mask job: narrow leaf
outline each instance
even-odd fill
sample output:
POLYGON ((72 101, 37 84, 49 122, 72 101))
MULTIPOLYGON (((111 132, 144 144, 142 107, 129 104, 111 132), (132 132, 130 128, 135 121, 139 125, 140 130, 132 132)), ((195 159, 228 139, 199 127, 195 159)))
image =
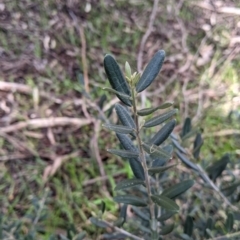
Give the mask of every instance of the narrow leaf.
POLYGON ((134 129, 130 127, 121 125, 107 124, 103 124, 103 127, 113 131, 117 133, 125 134, 129 134, 134 132, 134 129))
POLYGON ((194 141, 194 145, 193 154, 194 158, 197 159, 199 158, 200 150, 203 144, 203 140, 200 133, 198 133, 194 141))
POLYGON ((158 125, 164 122, 176 114, 178 110, 176 109, 172 109, 174 110, 171 110, 167 112, 157 116, 145 122, 144 127, 153 127, 158 125))
POLYGON ((199 129, 194 129, 192 130, 186 134, 185 134, 183 138, 182 136, 182 142, 183 142, 187 139, 193 137, 197 132, 198 134, 199 129))
POLYGON ((150 143, 158 146, 164 142, 169 136, 173 130, 175 126, 176 122, 175 118, 174 120, 172 120, 165 124, 156 134, 149 142, 150 143))
POLYGON ((151 198, 154 203, 163 208, 167 210, 172 211, 178 212, 179 210, 179 206, 172 200, 171 199, 164 196, 154 195, 152 195, 151 198))
POLYGON ((127 150, 139 153, 139 152, 138 148, 134 145, 132 141, 127 135, 123 134, 121 134, 117 133, 116 135, 124 149, 127 150))
MULTIPOLYGON (((104 68, 110 83, 113 89, 117 91, 130 96, 130 92, 129 87, 121 71, 119 66, 116 61, 111 55, 107 54, 104 59, 104 68)), ((131 106, 132 105, 130 100, 123 97, 119 95, 116 96, 124 103, 129 106, 131 106)))
POLYGON ((117 239, 121 240, 126 238, 126 235, 122 233, 116 232, 112 233, 106 233, 102 235, 102 238, 106 240, 110 239, 111 240, 115 239, 113 240, 119 240, 117 239))
POLYGON ((148 169, 148 172, 151 174, 156 174, 161 173, 177 165, 178 164, 171 164, 171 165, 160 167, 153 167, 148 169))
MULTIPOLYGON (((152 162, 152 165, 150 166, 155 167, 160 167, 164 165, 169 158, 164 156, 160 157, 155 158, 152 162)), ((171 156, 173 151, 173 149, 172 145, 167 145, 161 148, 163 149, 163 150, 169 154, 169 156, 171 156)))
POLYGON ((151 84, 158 74, 161 69, 165 57, 165 53, 163 50, 159 50, 153 57, 148 64, 145 69, 139 81, 136 86, 136 91, 139 92, 143 91, 145 89, 151 84))
POLYGON ((123 204, 120 208, 120 218, 124 219, 123 220, 122 225, 126 222, 127 212, 127 204, 123 204))
POLYGON ((86 232, 82 232, 80 233, 76 236, 75 236, 74 240, 84 240, 84 239, 86 236, 86 232))
POLYGON ((228 233, 232 231, 233 230, 234 220, 234 216, 232 212, 228 213, 227 216, 226 225, 225 223, 226 227, 226 230, 228 233))
POLYGON ((169 224, 164 226, 161 228, 160 235, 166 235, 172 232, 174 228, 174 222, 173 224, 169 224))
POLYGON ((168 188, 163 191, 161 195, 163 195, 167 197, 172 199, 177 197, 186 191, 193 186, 194 182, 193 180, 186 180, 184 181, 174 185, 173 186, 168 188))
POLYGON ((147 202, 144 200, 138 197, 129 195, 119 195, 121 196, 117 196, 113 198, 115 202, 120 203, 128 204, 131 205, 141 207, 139 206, 143 207, 147 206, 147 202))
POLYGON ((121 190, 125 189, 139 185, 144 185, 145 182, 143 180, 137 179, 127 179, 125 180, 124 180, 118 183, 114 190, 116 191, 117 190, 121 190))
POLYGON ((133 210, 135 214, 141 218, 142 219, 149 222, 150 218, 150 216, 149 212, 146 212, 146 209, 140 209, 136 207, 132 207, 133 210))
POLYGON ((101 210, 102 214, 104 214, 106 207, 106 205, 104 201, 101 201, 101 210))
POLYGON ((188 167, 196 171, 198 171, 198 167, 188 159, 186 155, 183 154, 178 151, 176 151, 176 153, 179 159, 188 167))
POLYGON ((91 217, 90 219, 91 223, 98 227, 105 228, 109 226, 105 223, 105 222, 94 217, 91 217))
POLYGON ((136 126, 134 121, 129 112, 125 107, 120 104, 115 104, 115 109, 118 116, 120 120, 123 125, 129 127, 133 129, 136 129, 136 126))
POLYGON ((131 78, 132 74, 131 72, 131 68, 128 62, 126 62, 125 65, 125 72, 127 77, 130 78, 131 78))
POLYGON ((188 117, 187 117, 184 122, 184 123, 181 136, 182 138, 191 131, 191 119, 188 117))
POLYGON ((210 236, 211 238, 211 230, 213 229, 214 225, 213 219, 210 217, 207 219, 207 221, 204 233, 204 237, 208 239, 210 236))
POLYGON ((139 156, 138 152, 134 152, 127 150, 111 149, 107 149, 107 151, 115 155, 125 158, 137 158, 139 156))
POLYGON ((153 108, 145 108, 138 111, 137 112, 138 115, 141 116, 146 116, 151 114, 159 109, 165 109, 173 105, 173 103, 167 102, 157 107, 153 108))
POLYGON ((156 158, 158 159, 154 159, 151 166, 153 167, 151 168, 156 167, 161 167, 166 163, 167 159, 165 158, 156 158))
POLYGON ((161 222, 162 222, 167 220, 173 216, 173 215, 177 213, 175 212, 168 211, 164 213, 158 218, 156 219, 161 222))
MULTIPOLYGON (((145 180, 145 177, 143 167, 140 161, 139 162, 139 158, 128 158, 129 160, 130 166, 132 170, 135 177, 142 180, 145 180)), ((139 153, 138 149, 135 147, 131 140, 127 135, 121 134, 116 134, 120 142, 124 149, 135 152, 139 153)))
POLYGON ((112 88, 105 87, 102 89, 112 93, 116 94, 116 95, 121 97, 127 100, 132 100, 131 96, 125 94, 115 90, 112 88))
POLYGON ((130 166, 132 170, 135 177, 142 180, 145 180, 145 177, 143 168, 141 162, 140 162, 137 160, 132 158, 130 159, 129 160, 130 166))
POLYGON ((193 224, 194 226, 193 222, 193 218, 191 216, 187 216, 184 226, 184 233, 191 237, 193 232, 193 224))
POLYGON ((165 151, 170 155, 172 155, 173 151, 173 146, 170 144, 167 145, 162 147, 163 150, 165 151))
POLYGON ((227 165, 230 161, 230 158, 228 154, 225 154, 219 161, 215 162, 210 166, 207 169, 208 174, 209 172, 209 177, 214 181, 220 176, 225 169, 227 165))
POLYGON ((163 157, 167 160, 171 158, 171 155, 160 147, 152 144, 153 145, 145 144, 147 143, 142 143, 143 149, 149 154, 150 154, 151 157, 155 157, 155 158, 159 157, 163 157))
POLYGON ((104 104, 104 103, 107 99, 106 95, 104 94, 103 94, 97 104, 102 111, 104 104))

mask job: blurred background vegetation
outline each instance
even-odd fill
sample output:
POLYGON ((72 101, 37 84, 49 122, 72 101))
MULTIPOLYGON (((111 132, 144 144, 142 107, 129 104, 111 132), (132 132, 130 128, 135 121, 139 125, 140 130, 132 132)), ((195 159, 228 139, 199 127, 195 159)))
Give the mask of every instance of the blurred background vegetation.
MULTIPOLYGON (((117 143, 115 136, 101 128, 101 118, 99 109, 105 94, 106 98, 102 112, 106 113, 117 101, 112 95, 101 90, 108 85, 103 66, 103 58, 106 53, 112 53, 122 67, 127 60, 135 71, 142 71, 145 65, 157 50, 164 49, 167 56, 160 75, 152 88, 141 96, 142 106, 156 106, 166 101, 174 101, 174 107, 179 109, 178 124, 174 132, 179 133, 185 118, 189 115, 193 120, 193 125, 203 129, 204 144, 201 153, 206 165, 222 156, 226 152, 233 154, 239 165, 240 147, 240 93, 240 2, 236 0, 213 1, 207 0, 192 1, 176 0, 151 1, 147 0, 99 0, 43 0, 6 0, 0 4, 0 191, 0 202, 3 221, 22 221, 21 232, 26 235, 32 222, 38 226, 40 234, 36 239, 49 239, 52 234, 63 233, 67 230, 75 228, 76 232, 86 231, 91 240, 96 236, 96 228, 89 223, 89 217, 98 214, 101 200, 105 200, 107 209, 106 218, 110 221, 115 220, 118 213, 118 205, 111 200, 112 190, 118 180, 132 175, 127 163, 107 153, 105 148, 113 148, 117 143)), ((178 172, 170 174, 173 178, 187 171, 182 165, 178 172)), ((180 214, 179 221, 183 221, 180 214)))

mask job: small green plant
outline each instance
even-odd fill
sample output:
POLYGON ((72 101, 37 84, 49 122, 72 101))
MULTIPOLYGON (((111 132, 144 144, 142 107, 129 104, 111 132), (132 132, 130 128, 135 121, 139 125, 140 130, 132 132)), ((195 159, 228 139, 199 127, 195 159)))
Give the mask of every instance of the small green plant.
POLYGON ((106 55, 104 59, 104 65, 107 76, 112 88, 104 88, 113 93, 120 99, 123 104, 116 104, 115 109, 120 123, 116 125, 114 124, 104 124, 104 127, 115 132, 117 137, 121 144, 122 149, 108 149, 107 151, 128 160, 134 176, 134 178, 124 180, 118 183, 115 189, 117 195, 113 198, 117 203, 122 204, 120 217, 116 224, 110 224, 97 218, 91 217, 91 222, 99 227, 112 227, 116 232, 107 235, 110 239, 126 236, 136 239, 149 239, 156 240, 173 231, 174 227, 174 223, 166 224, 165 221, 170 218, 179 211, 179 207, 174 200, 179 196, 193 186, 194 181, 188 179, 166 189, 163 189, 160 183, 160 178, 167 171, 173 168, 178 164, 172 161, 173 146, 169 143, 168 138, 172 132, 176 124, 176 120, 171 118, 177 113, 177 109, 165 110, 173 105, 167 102, 157 107, 152 108, 138 109, 138 94, 150 86, 160 71, 164 61, 165 53, 163 50, 159 50, 153 57, 146 67, 142 75, 138 73, 133 73, 128 63, 125 64, 125 78, 115 60, 111 55, 106 55), (131 234, 121 228, 126 220, 126 213, 127 205, 131 205, 135 214, 139 216, 142 220, 138 226, 140 230, 138 234, 141 238, 131 234), (160 125, 164 124, 156 134, 149 139, 144 136, 145 129, 152 128, 160 125), (152 114, 160 109, 165 111, 152 118, 152 114), (131 193, 128 192, 131 187, 131 193))

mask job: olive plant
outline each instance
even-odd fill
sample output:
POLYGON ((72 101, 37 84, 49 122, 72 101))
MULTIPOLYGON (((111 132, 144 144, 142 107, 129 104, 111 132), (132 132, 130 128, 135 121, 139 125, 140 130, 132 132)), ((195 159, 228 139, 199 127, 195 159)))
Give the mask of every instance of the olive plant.
POLYGON ((176 197, 183 193, 193 186, 194 181, 187 179, 164 190, 160 183, 160 178, 166 171, 170 170, 174 171, 174 167, 178 164, 172 158, 173 147, 169 142, 169 138, 176 124, 174 117, 177 113, 177 109, 169 109, 173 105, 168 101, 157 107, 138 109, 138 95, 150 86, 161 70, 165 56, 164 50, 159 50, 155 54, 146 67, 142 74, 136 72, 132 73, 131 67, 127 61, 125 65, 125 77, 114 57, 108 54, 104 59, 104 68, 110 84, 112 88, 104 88, 115 94, 121 102, 115 105, 115 110, 120 124, 104 124, 104 127, 116 133, 116 135, 122 148, 111 149, 107 149, 108 152, 128 160, 134 176, 133 178, 120 181, 115 188, 116 194, 113 199, 122 206, 119 220, 115 224, 111 224, 99 219, 92 217, 91 222, 97 226, 105 228, 109 227, 115 230, 114 235, 108 235, 111 240, 118 234, 136 239, 161 239, 161 236, 170 233, 174 228, 174 223, 166 225, 165 221, 170 218, 179 211, 179 207, 175 201, 176 197), (141 233, 140 238, 125 231, 122 227, 126 220, 126 209, 128 205, 132 205, 133 212, 143 220, 140 227, 141 233), (161 125, 160 130, 150 137, 144 136, 145 130, 150 128, 154 128, 161 125))

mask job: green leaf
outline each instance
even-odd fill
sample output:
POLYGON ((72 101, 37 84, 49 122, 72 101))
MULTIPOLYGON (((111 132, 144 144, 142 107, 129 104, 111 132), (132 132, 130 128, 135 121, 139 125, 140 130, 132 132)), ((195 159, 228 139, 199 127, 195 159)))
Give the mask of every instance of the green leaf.
POLYGON ((127 150, 139 153, 139 152, 138 148, 134 145, 132 141, 127 135, 123 134, 116 133, 116 135, 124 149, 127 150))
POLYGON ((120 208, 120 216, 119 217, 123 219, 122 225, 126 222, 127 214, 127 207, 128 205, 127 204, 123 204, 120 208))
POLYGON ((125 189, 139 185, 144 185, 145 182, 143 180, 137 179, 127 179, 125 180, 124 180, 118 183, 114 190, 116 191, 117 190, 121 190, 125 189))
POLYGON ((132 100, 131 96, 125 94, 115 90, 111 88, 105 87, 102 89, 112 93, 116 94, 116 95, 121 97, 127 100, 132 100))
POLYGON ((225 154, 220 160, 215 162, 210 166, 207 169, 208 174, 209 172, 209 177, 214 181, 220 176, 225 169, 227 165, 230 161, 230 159, 229 154, 225 154))
MULTIPOLYGON (((152 161, 152 165, 150 166, 155 167, 160 167, 164 165, 169 158, 162 156, 163 157, 159 157, 155 159, 152 161)), ((173 149, 172 145, 166 145, 168 146, 164 146, 162 149, 167 152, 171 157, 173 150, 173 149)))
POLYGON ((162 227, 160 233, 160 235, 166 235, 172 232, 174 228, 175 224, 174 226, 174 222, 173 224, 169 224, 162 227))
POLYGON ((194 240, 186 234, 182 233, 180 235, 179 233, 179 238, 180 236, 182 240, 194 240))
POLYGON ((163 50, 159 50, 153 57, 148 64, 145 69, 141 77, 136 86, 136 91, 139 92, 143 91, 144 90, 151 84, 158 74, 161 69, 165 57, 165 53, 163 50))
POLYGON ((145 108, 138 111, 137 112, 138 115, 141 116, 146 116, 151 114, 159 109, 165 109, 173 105, 173 103, 167 102, 157 107, 153 108, 145 108))
POLYGON ((98 227, 103 228, 109 227, 108 226, 105 222, 94 217, 91 217, 90 219, 91 223, 98 227))
POLYGON ((183 127, 181 136, 182 138, 191 131, 191 120, 188 116, 185 120, 183 127))
POLYGON ((170 211, 177 212, 179 211, 179 206, 172 200, 171 199, 164 196, 158 195, 152 195, 151 198, 154 203, 163 208, 170 211))
POLYGON ((152 168, 155 167, 161 167, 166 163, 167 159, 165 158, 156 158, 158 159, 154 159, 152 162, 151 168, 152 166, 152 168))
POLYGON ((132 158, 130 159, 129 160, 130 166, 135 177, 142 180, 145 180, 145 177, 143 168, 141 162, 140 162, 137 160, 132 158))
POLYGON ((233 230, 234 220, 234 216, 232 212, 228 213, 227 216, 226 225, 225 223, 226 227, 226 230, 228 233, 232 231, 233 230))
POLYGON ((173 151, 173 146, 170 144, 167 145, 162 147, 163 150, 165 151, 170 155, 172 155, 173 151))
POLYGON ((78 235, 73 238, 73 240, 84 240, 84 239, 86 236, 86 232, 82 232, 78 234, 78 235))
POLYGON ((106 205, 104 201, 101 201, 101 210, 102 214, 104 214, 106 207, 106 205))
POLYGON ((173 186, 166 189, 160 194, 163 195, 167 197, 172 199, 177 197, 186 191, 193 186, 194 182, 193 180, 186 180, 184 181, 174 185, 173 186))
POLYGON ((198 133, 194 141, 194 145, 193 154, 194 158, 197 159, 199 158, 200 150, 203 144, 203 140, 200 133, 198 133))
POLYGON ((110 239, 111 240, 115 239, 116 240, 120 239, 118 240, 125 239, 127 236, 125 234, 117 232, 112 232, 114 233, 106 233, 102 235, 102 239, 106 240, 110 239))
POLYGON ((161 173, 177 165, 178 164, 171 164, 171 165, 160 167, 153 167, 148 169, 148 172, 151 174, 156 174, 161 173))
POLYGON ((123 125, 133 129, 136 129, 136 127, 135 123, 128 110, 123 106, 119 104, 115 104, 115 109, 118 116, 120 120, 123 125))
POLYGON ((212 237, 211 230, 213 229, 214 225, 214 224, 213 220, 210 216, 207 220, 206 226, 204 232, 204 238, 208 239, 212 237))
POLYGON ((106 95, 104 94, 103 94, 97 104, 102 111, 104 104, 107 99, 106 95))
POLYGON ((155 158, 162 157, 166 158, 166 160, 170 159, 171 157, 171 155, 160 147, 152 144, 153 145, 145 144, 147 143, 142 143, 143 148, 149 155, 150 153, 150 156, 154 158, 155 156, 155 158))
POLYGON ((191 237, 193 232, 193 225, 194 227, 193 218, 191 216, 187 216, 184 226, 184 233, 191 237))
POLYGON ((151 144, 157 145, 158 146, 164 142, 169 136, 173 130, 175 126, 176 122, 175 118, 174 120, 172 120, 165 124, 156 134, 149 142, 151 144))
POLYGON ((178 151, 176 151, 176 153, 179 159, 188 167, 196 171, 198 171, 198 167, 196 166, 197 165, 193 163, 187 158, 188 157, 178 151))
POLYGON ((115 202, 120 203, 128 204, 131 205, 140 207, 144 207, 147 206, 147 202, 144 200, 138 197, 129 195, 121 195, 117 196, 113 198, 115 202))
POLYGON ((117 133, 125 134, 129 134, 134 132, 134 129, 130 127, 121 125, 107 124, 103 124, 102 126, 117 133))
POLYGON ((139 217, 144 220, 149 222, 150 220, 150 216, 149 212, 146 212, 146 209, 140 209, 136 207, 132 207, 134 213, 139 217))
POLYGON ((131 72, 131 68, 128 62, 126 60, 125 67, 125 71, 126 75, 130 80, 132 73, 131 72))
MULTIPOLYGON (((145 180, 145 177, 143 168, 141 162, 140 163, 139 158, 128 158, 129 160, 130 166, 132 170, 135 177, 139 179, 145 180)), ((131 140, 127 135, 121 134, 116 134, 120 142, 124 149, 135 152, 139 152, 137 148, 134 145, 131 140)))
POLYGON ((164 122, 176 114, 178 110, 176 109, 172 109, 174 110, 171 110, 167 112, 152 118, 152 119, 149 120, 145 122, 144 127, 148 127, 147 128, 156 126, 164 122))
POLYGON ((164 213, 158 218, 156 219, 161 222, 162 222, 167 220, 173 216, 173 215, 177 213, 175 212, 168 211, 164 213))
MULTIPOLYGON (((121 71, 119 66, 116 61, 111 55, 107 54, 104 59, 104 66, 106 74, 113 89, 123 94, 131 96, 130 93, 129 87, 121 71)), ((124 103, 129 106, 131 106, 132 105, 130 100, 123 97, 119 95, 116 96, 124 103)))
POLYGON ((111 149, 107 149, 107 151, 115 155, 125 158, 138 158, 139 154, 138 152, 134 152, 127 150, 111 149))

